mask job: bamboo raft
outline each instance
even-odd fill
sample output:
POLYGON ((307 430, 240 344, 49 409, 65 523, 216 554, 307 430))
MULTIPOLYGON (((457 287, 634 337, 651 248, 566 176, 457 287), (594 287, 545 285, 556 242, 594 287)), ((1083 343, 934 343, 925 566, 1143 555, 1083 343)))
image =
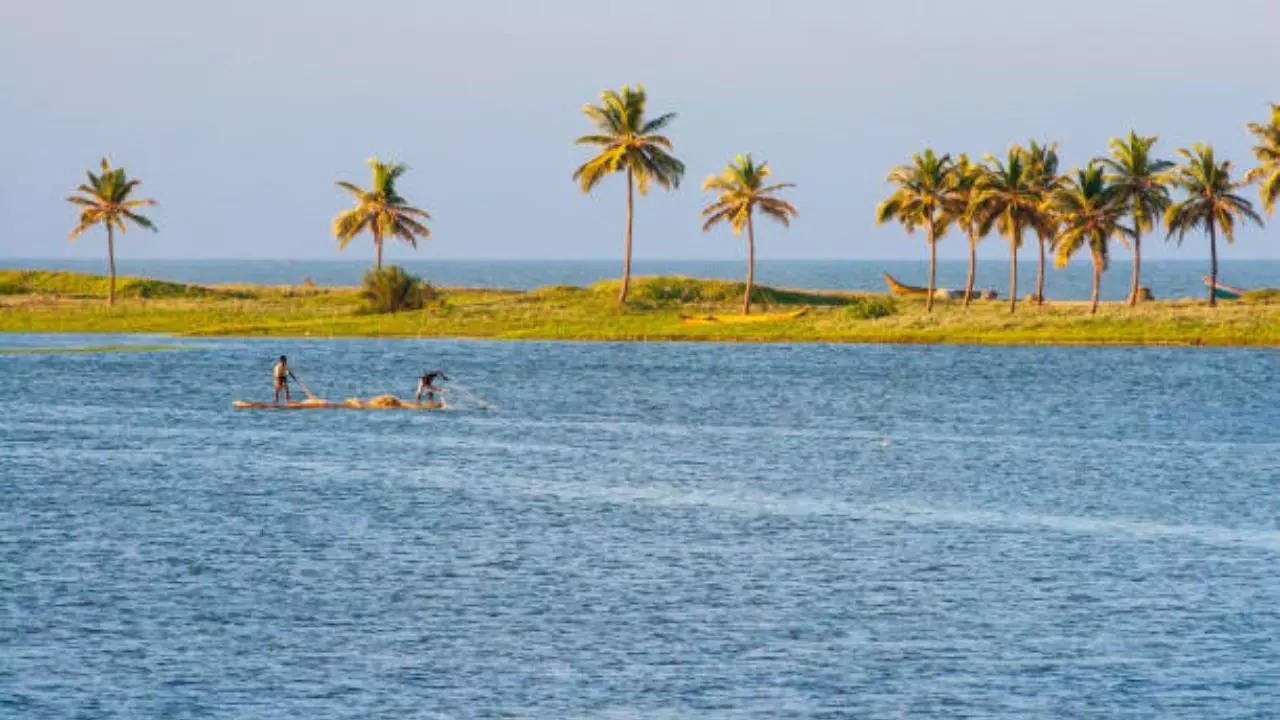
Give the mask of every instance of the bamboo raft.
POLYGON ((308 409, 386 409, 431 410, 444 408, 444 404, 440 402, 419 403, 406 401, 392 395, 382 395, 363 401, 358 398, 350 398, 340 403, 336 403, 314 397, 301 401, 282 404, 236 400, 231 403, 233 407, 241 409, 295 410, 308 409))

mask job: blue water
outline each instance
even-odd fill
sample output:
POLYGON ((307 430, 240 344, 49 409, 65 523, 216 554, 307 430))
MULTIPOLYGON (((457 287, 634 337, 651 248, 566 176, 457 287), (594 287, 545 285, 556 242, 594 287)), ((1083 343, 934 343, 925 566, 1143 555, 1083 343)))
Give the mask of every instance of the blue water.
POLYGON ((173 340, 146 337, 2 335, 5 348, 173 342, 188 349, 161 352, 0 356, 0 716, 18 718, 553 718, 997 717, 1272 718, 1280 716, 1280 388, 1280 354, 1269 350, 1182 348, 1041 348, 563 343, 378 340, 173 340), (496 410, 235 412, 229 400, 267 398, 271 360, 283 351, 311 390, 330 398, 412 391, 415 372, 436 365, 497 406, 496 410))
MULTIPOLYGON (((126 257, 117 260, 118 272, 197 284, 251 283, 256 284, 302 284, 307 277, 319 285, 357 285, 370 264, 368 260, 319 261, 259 260, 131 260, 126 257)), ((621 261, 607 260, 506 261, 411 260, 400 263, 408 270, 439 285, 523 289, 554 285, 587 285, 621 275, 621 261)), ((906 284, 926 285, 928 268, 926 261, 814 260, 762 260, 757 263, 756 281, 780 287, 884 292, 887 288, 881 274, 887 271, 906 284)), ((1160 299, 1206 296, 1206 289, 1201 278, 1208 273, 1208 260, 1145 260, 1142 281, 1160 299)), ((673 260, 636 260, 632 272, 639 275, 677 274, 695 277, 741 280, 745 273, 745 262, 728 260, 687 261, 673 260)), ((1223 260, 1220 264, 1220 281, 1244 288, 1280 287, 1280 260, 1223 260)), ((1090 297, 1092 278, 1089 262, 1075 262, 1065 269, 1054 269, 1050 260, 1046 272, 1045 294, 1049 299, 1082 300, 1090 297)), ((37 259, 0 259, 0 268, 53 268, 104 274, 106 260, 37 259)), ((1117 253, 1101 282, 1101 299, 1111 301, 1127 297, 1133 267, 1117 253)), ((976 267, 975 288, 993 289, 1008 298, 1009 261, 981 260, 976 267)), ((967 261, 943 260, 937 264, 937 286, 963 289, 967 272, 967 261)), ((1019 263, 1019 296, 1034 291, 1036 268, 1034 260, 1019 263)), ((1030 250, 1022 259, 1035 256, 1030 250)))

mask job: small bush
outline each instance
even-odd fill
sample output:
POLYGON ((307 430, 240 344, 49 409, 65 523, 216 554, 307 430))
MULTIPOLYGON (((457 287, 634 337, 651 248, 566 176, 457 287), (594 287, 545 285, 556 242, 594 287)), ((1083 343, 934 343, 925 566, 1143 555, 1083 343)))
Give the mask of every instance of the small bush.
POLYGON ((841 311, 847 318, 856 319, 872 319, 895 315, 898 311, 897 303, 890 297, 868 297, 866 298, 856 298, 841 311))
MULTIPOLYGON (((363 276, 361 295, 366 300, 368 311, 376 313, 392 313, 402 310, 422 309, 424 302, 424 289, 420 278, 406 273, 400 266, 392 265, 384 269, 372 269, 363 276)), ((433 298, 437 292, 433 287, 431 291, 433 298)))
POLYGON ((727 301, 735 295, 740 297, 745 287, 742 283, 735 284, 723 281, 712 281, 676 276, 658 276, 660 277, 638 279, 633 286, 633 297, 639 300, 660 304, 727 301))

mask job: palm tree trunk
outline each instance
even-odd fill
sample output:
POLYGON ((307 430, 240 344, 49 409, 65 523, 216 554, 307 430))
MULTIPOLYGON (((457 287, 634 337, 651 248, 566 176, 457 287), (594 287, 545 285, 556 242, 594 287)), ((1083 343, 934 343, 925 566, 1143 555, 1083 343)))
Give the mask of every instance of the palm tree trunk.
POLYGON ((747 222, 748 236, 748 264, 746 280, 746 285, 743 302, 743 314, 748 316, 750 308, 750 301, 753 284, 754 254, 754 246, 753 223, 751 215, 748 214, 747 222))
POLYGON ((1215 228, 1213 222, 1211 220, 1208 225, 1210 239, 1211 261, 1211 268, 1209 294, 1209 299, 1208 303, 1210 307, 1216 307, 1216 284, 1217 274, 1216 241, 1215 228))
MULTIPOLYGON (((1010 292, 1010 303, 1009 310, 1010 314, 1014 314, 1016 307, 1017 279, 1017 245, 1016 241, 1011 241, 1010 245, 1011 249, 1011 259, 1010 292)), ((1020 236, 1020 230, 1015 233, 1015 237, 1020 236)))
POLYGON ((1140 250, 1141 232, 1140 228, 1135 227, 1134 247, 1133 256, 1133 268, 1131 286, 1131 291, 1128 300, 1128 305, 1131 307, 1135 306, 1138 299, 1138 291, 1140 279, 1140 250))
POLYGON ((966 290, 964 306, 968 307, 972 298, 976 256, 976 239, 971 233, 969 239, 969 262, 966 283, 966 290))
POLYGON ((1102 261, 1100 257, 1095 254, 1093 258, 1093 284, 1091 302, 1091 314, 1096 314, 1099 302, 1099 291, 1100 279, 1102 271, 1102 261))
POLYGON ((625 238, 625 251, 622 284, 619 299, 620 303, 626 303, 629 287, 632 247, 633 196, 633 170, 628 166, 627 175, 627 204, 625 238))
POLYGON ((109 305, 114 305, 115 300, 116 278, 116 272, 114 260, 113 235, 113 228, 109 219, 106 223, 108 232, 108 248, 109 270, 109 305))
POLYGON ((934 221, 931 216, 928 221, 927 236, 930 251, 929 268, 928 291, 926 298, 926 312, 931 312, 933 306, 935 286, 936 251, 934 221))
POLYGON ((375 227, 374 234, 374 239, 376 250, 377 269, 381 272, 382 266, 382 258, 383 244, 381 234, 375 227))
POLYGON ((1037 233, 1039 248, 1039 254, 1037 278, 1036 289, 1036 301, 1037 305, 1043 305, 1044 299, 1043 291, 1045 258, 1045 238, 1037 233))

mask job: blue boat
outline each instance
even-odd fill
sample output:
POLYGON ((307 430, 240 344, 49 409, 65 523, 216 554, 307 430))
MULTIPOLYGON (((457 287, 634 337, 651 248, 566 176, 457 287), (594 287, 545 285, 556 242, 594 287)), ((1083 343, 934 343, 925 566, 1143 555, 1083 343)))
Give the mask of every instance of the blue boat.
POLYGON ((1213 288, 1213 293, 1216 298, 1232 300, 1239 299, 1248 291, 1246 290, 1227 285, 1221 282, 1213 282, 1209 276, 1202 276, 1202 279, 1206 286, 1213 288))

